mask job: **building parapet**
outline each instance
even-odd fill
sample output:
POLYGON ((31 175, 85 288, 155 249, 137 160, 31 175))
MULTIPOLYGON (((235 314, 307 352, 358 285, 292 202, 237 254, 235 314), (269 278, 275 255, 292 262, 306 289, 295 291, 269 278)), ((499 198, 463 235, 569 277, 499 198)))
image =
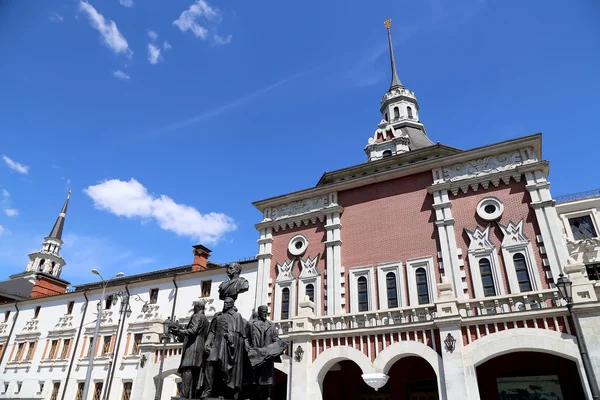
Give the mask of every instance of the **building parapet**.
POLYGON ((573 201, 586 199, 598 196, 600 196, 600 188, 596 189, 587 191, 564 195, 558 196, 554 198, 557 203, 563 203, 573 201))

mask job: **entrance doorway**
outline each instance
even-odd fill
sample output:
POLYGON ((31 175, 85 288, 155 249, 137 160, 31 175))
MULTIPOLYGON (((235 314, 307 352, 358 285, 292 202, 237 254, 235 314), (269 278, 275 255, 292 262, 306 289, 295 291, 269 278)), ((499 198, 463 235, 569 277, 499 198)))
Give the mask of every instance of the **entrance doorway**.
POLYGON ((585 399, 585 397, 577 364, 573 361, 554 355, 536 352, 515 352, 493 358, 478 366, 476 370, 480 395, 481 399, 498 400, 526 399, 563 400, 576 400, 585 399))

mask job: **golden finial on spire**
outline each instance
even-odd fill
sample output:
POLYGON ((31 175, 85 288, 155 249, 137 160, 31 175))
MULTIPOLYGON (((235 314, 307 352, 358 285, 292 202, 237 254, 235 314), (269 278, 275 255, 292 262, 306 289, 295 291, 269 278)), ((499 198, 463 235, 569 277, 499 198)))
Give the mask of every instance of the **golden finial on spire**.
POLYGON ((391 28, 391 24, 392 20, 389 18, 384 21, 384 23, 385 27, 389 30, 391 28))

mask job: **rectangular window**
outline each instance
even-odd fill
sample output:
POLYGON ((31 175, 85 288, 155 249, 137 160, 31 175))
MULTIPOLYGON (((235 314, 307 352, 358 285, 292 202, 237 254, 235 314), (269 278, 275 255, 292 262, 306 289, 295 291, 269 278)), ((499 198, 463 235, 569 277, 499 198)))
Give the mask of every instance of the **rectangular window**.
POLYGON ((597 233, 594 226, 590 215, 587 215, 579 217, 573 218, 569 218, 569 222, 572 232, 573 236, 575 240, 581 240, 589 238, 593 238, 597 237, 597 233))
POLYGON ((130 400, 131 396, 132 386, 132 382, 124 382, 123 385, 123 393, 121 399, 122 400, 130 400))
POLYGON ((76 397, 75 395, 75 400, 83 400, 83 392, 85 384, 85 382, 78 382, 77 386, 76 397))
POLYGON ((113 296, 108 296, 105 300, 105 310, 110 310, 113 304, 113 296))
POLYGON ((42 394, 41 393, 43 392, 44 386, 45 385, 43 381, 41 381, 39 382, 38 393, 42 394))
POLYGON ((110 349, 112 337, 110 336, 104 336, 103 338, 102 355, 105 356, 110 352, 110 349))
POLYGON ((590 264, 586 265, 586 269, 589 281, 600 281, 600 263, 595 263, 597 264, 590 264))
POLYGON ((103 387, 103 382, 96 382, 94 386, 93 400, 101 400, 101 396, 103 387))
POLYGON ((17 382, 16 390, 15 393, 20 393, 22 388, 22 382, 17 382))
POLYGON ((54 359, 56 356, 58 348, 59 340, 54 340, 51 342, 51 346, 50 351, 48 357, 50 359, 54 359))
POLYGON ((212 282, 211 280, 207 280, 202 282, 201 291, 201 297, 209 297, 210 295, 211 290, 212 282))
POLYGON ((134 340, 132 350, 132 355, 136 355, 139 354, 140 349, 139 348, 140 343, 142 342, 143 334, 139 333, 138 333, 134 335, 134 340))
POLYGON ((152 304, 156 304, 158 300, 159 289, 158 288, 154 288, 150 290, 150 299, 149 303, 152 304))
POLYGON ((26 360, 31 361, 33 358, 34 354, 34 350, 36 342, 30 342, 28 348, 27 354, 26 356, 26 360))
POLYGON ((40 310, 41 310, 41 306, 37 306, 35 309, 34 314, 34 318, 38 318, 40 310))
POLYGON ((8 391, 9 383, 5 382, 3 386, 3 393, 6 393, 8 391))
POLYGON ((11 312, 10 310, 6 311, 5 310, 4 322, 8 322, 9 317, 11 312))
POLYGON ((23 355, 23 354, 25 343, 19 343, 17 347, 17 352, 15 358, 16 361, 20 361, 23 355))
POLYGON ((67 308, 67 315, 73 314, 72 313, 73 309, 75 301, 74 303, 74 301, 70 301, 69 303, 68 301, 67 308))
POLYGON ((66 339, 63 341, 63 345, 61 354, 60 358, 63 359, 67 359, 69 351, 70 343, 71 343, 71 339, 66 339))
POLYGON ((50 399, 51 400, 57 400, 60 387, 60 382, 54 382, 52 392, 50 399))

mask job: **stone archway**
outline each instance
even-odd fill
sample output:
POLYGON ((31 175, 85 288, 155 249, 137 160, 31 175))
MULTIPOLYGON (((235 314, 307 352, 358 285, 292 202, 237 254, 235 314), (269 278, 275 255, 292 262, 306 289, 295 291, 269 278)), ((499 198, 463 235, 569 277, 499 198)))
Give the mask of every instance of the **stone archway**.
MULTIPOLYGON (((579 353, 575 336, 549 330, 526 328, 517 328, 494 333, 479 339, 463 348, 463 358, 465 368, 471 370, 476 374, 482 370, 477 368, 496 358, 515 353, 532 354, 540 353, 556 357, 554 360, 564 359, 570 361, 577 372, 586 395, 591 398, 587 387, 587 381, 579 353)), ((489 389, 479 387, 478 378, 472 382, 473 387, 469 387, 469 393, 473 396, 489 389)), ((525 358, 517 362, 527 362, 525 358)))

